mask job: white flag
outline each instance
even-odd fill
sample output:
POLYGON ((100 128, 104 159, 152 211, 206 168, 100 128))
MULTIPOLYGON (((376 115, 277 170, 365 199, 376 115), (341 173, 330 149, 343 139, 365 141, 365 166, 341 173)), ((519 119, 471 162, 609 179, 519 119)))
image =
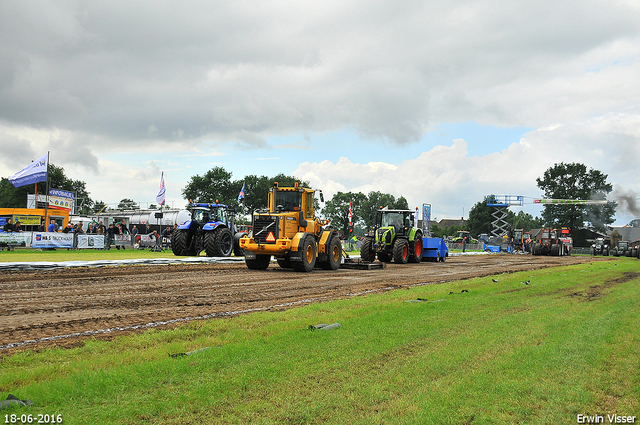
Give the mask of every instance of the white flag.
POLYGON ((156 200, 161 207, 165 204, 165 194, 166 190, 164 180, 163 173, 162 171, 161 179, 160 188, 158 193, 156 197, 156 200))
POLYGON ((22 170, 15 174, 9 177, 10 182, 17 188, 23 186, 40 182, 47 182, 47 169, 48 153, 42 157, 35 161, 34 161, 22 170))

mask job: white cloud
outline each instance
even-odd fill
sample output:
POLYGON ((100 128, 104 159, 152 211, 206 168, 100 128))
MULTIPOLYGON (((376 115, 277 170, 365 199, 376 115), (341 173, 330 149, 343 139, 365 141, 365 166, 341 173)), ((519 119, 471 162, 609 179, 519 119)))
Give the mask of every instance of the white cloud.
MULTIPOLYGON (((617 115, 590 119, 571 125, 557 125, 538 131, 527 133, 525 137, 502 151, 480 157, 469 157, 466 151, 467 143, 463 140, 454 140, 450 146, 438 146, 398 165, 379 163, 359 164, 343 157, 335 164, 328 161, 301 164, 293 174, 311 182, 315 187, 322 188, 329 198, 338 191, 367 193, 374 190, 406 197, 411 207, 431 202, 435 214, 441 218, 461 216, 463 207, 466 215, 471 207, 489 194, 521 195, 534 198, 542 195, 535 182, 549 168, 558 163, 578 162, 608 174, 608 182, 632 192, 640 193, 640 181, 628 178, 633 174, 637 175, 637 161, 640 155, 640 115, 617 115), (618 152, 623 152, 628 160, 620 161, 618 152), (601 140, 607 140, 607 145, 602 145, 601 140)), ((542 211, 537 206, 526 211, 538 216, 542 211)))
POLYGON ((86 180, 93 196, 113 202, 139 196, 154 200, 156 187, 152 173, 146 175, 148 161, 170 161, 176 170, 175 181, 185 183, 186 173, 201 174, 197 157, 216 156, 224 167, 250 164, 258 158, 272 158, 276 148, 279 161, 259 161, 263 168, 246 166, 247 174, 268 174, 265 168, 277 162, 283 172, 296 167, 299 177, 324 185, 327 191, 378 190, 406 196, 412 204, 430 200, 453 216, 488 192, 535 192, 535 178, 556 162, 583 162, 608 174, 615 185, 637 189, 638 127, 640 119, 640 25, 640 8, 636 1, 567 0, 535 2, 449 1, 390 1, 321 2, 267 1, 258 3, 207 1, 183 3, 149 1, 104 3, 42 0, 31 2, 0 1, 0 147, 8 154, 0 158, 0 172, 6 177, 45 150, 55 153, 53 163, 78 172, 70 178, 86 180), (481 157, 468 157, 466 142, 459 139, 391 165, 385 152, 417 145, 426 133, 439 123, 467 123, 499 127, 537 128, 509 147, 481 157), (310 141, 315 135, 354 131, 381 159, 367 164, 345 147, 333 164, 310 141), (137 192, 122 196, 123 187, 137 192))

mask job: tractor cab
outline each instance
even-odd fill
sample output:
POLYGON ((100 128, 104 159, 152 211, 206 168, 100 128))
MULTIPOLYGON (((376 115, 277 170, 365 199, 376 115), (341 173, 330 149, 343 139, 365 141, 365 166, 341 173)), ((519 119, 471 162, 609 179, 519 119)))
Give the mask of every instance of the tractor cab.
POLYGON ((389 230, 393 229, 394 234, 399 235, 408 235, 408 232, 413 225, 414 217, 414 211, 405 210, 388 210, 380 209, 376 215, 375 227, 381 229, 385 228, 389 230))

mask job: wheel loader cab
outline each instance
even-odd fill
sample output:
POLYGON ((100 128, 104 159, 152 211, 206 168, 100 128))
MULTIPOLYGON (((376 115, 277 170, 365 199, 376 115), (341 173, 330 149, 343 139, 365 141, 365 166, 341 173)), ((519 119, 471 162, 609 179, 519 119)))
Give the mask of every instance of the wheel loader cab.
POLYGON ((315 191, 299 187, 297 182, 294 187, 280 188, 276 182, 269 192, 269 208, 271 213, 286 215, 284 230, 284 237, 292 238, 299 231, 316 234, 321 230, 315 219, 314 210, 314 197, 315 191))

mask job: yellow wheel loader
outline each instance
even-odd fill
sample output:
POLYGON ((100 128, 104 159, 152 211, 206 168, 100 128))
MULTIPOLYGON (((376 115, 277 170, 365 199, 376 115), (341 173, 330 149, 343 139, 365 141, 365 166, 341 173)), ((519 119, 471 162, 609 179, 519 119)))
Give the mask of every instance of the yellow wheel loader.
POLYGON ((328 270, 337 270, 342 262, 342 246, 337 232, 322 229, 330 222, 319 220, 315 214, 315 190, 299 187, 298 182, 292 187, 279 187, 276 181, 273 187, 269 189, 267 210, 254 212, 252 219, 252 233, 240 239, 240 247, 244 250, 246 266, 250 269, 264 270, 270 265, 271 255, 275 257, 280 267, 302 272, 310 272, 316 267, 328 270))

